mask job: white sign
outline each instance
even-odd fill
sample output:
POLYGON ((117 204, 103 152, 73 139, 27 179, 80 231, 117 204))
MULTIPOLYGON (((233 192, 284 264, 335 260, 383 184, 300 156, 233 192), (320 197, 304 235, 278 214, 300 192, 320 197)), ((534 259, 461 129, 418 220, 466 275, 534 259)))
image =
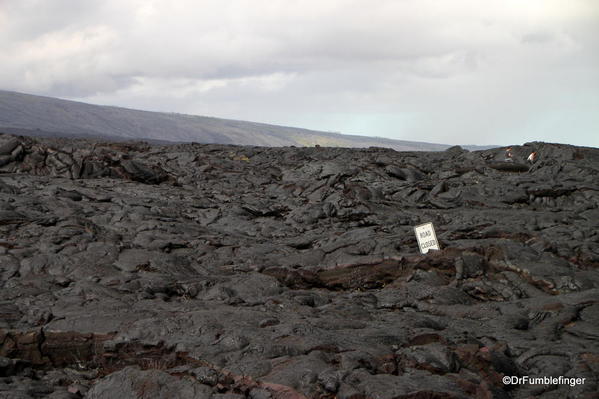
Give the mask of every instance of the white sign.
POLYGON ((439 245, 433 225, 431 222, 416 226, 414 229, 416 235, 420 250, 421 254, 426 254, 430 249, 434 249, 439 250, 439 245))

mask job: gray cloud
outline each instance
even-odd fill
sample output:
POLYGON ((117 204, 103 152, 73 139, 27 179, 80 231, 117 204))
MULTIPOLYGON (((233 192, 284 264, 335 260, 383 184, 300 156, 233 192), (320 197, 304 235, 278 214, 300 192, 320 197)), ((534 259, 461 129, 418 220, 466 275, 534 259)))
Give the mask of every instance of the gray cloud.
POLYGON ((530 32, 532 33, 527 33, 522 36, 522 42, 525 43, 546 43, 550 42, 554 40, 554 36, 550 33, 544 32, 530 32))
POLYGON ((0 1, 0 88, 98 103, 244 119, 351 133, 451 143, 506 144, 538 139, 599 146, 596 133, 599 123, 596 111, 599 100, 599 8, 593 0, 531 0, 524 5, 517 1, 385 1, 373 2, 344 0, 291 2, 265 0, 245 1, 93 1, 60 0, 54 1, 0 1))

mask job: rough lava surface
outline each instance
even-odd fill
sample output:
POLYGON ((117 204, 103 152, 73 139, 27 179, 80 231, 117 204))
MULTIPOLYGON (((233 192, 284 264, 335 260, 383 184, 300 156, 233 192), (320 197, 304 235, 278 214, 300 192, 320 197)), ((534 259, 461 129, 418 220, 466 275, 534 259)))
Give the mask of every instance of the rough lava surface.
POLYGON ((599 149, 534 142, 512 147, 513 162, 505 162, 505 148, 469 152, 455 146, 444 152, 397 152, 389 149, 273 148, 192 144, 167 146, 60 139, 37 139, 0 134, 0 398, 166 398, 261 399, 336 398, 340 399, 443 398, 598 398, 599 383, 599 149), (586 378, 581 385, 503 385, 503 376, 558 376, 586 378), (420 255, 414 234, 414 225, 432 221, 442 249, 420 255), (539 154, 534 165, 524 162, 533 150, 539 154))

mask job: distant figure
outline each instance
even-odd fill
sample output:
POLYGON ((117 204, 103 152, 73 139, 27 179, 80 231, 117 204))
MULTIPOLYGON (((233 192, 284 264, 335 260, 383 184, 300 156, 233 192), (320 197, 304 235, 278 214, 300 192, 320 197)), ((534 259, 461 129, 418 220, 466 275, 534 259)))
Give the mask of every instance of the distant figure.
POLYGON ((537 158, 537 153, 535 152, 533 152, 528 156, 527 160, 528 162, 533 163, 535 162, 537 158))
POLYGON ((512 153, 512 149, 513 148, 509 147, 505 150, 505 159, 503 159, 507 162, 513 162, 512 153))

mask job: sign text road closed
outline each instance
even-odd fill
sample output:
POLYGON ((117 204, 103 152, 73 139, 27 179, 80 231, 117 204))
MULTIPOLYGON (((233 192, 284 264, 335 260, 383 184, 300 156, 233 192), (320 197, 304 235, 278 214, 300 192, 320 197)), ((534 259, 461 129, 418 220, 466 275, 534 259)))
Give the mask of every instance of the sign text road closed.
POLYGON ((414 228, 421 254, 425 254, 431 249, 440 250, 439 245, 434 229, 433 225, 431 222, 419 225, 414 228))

